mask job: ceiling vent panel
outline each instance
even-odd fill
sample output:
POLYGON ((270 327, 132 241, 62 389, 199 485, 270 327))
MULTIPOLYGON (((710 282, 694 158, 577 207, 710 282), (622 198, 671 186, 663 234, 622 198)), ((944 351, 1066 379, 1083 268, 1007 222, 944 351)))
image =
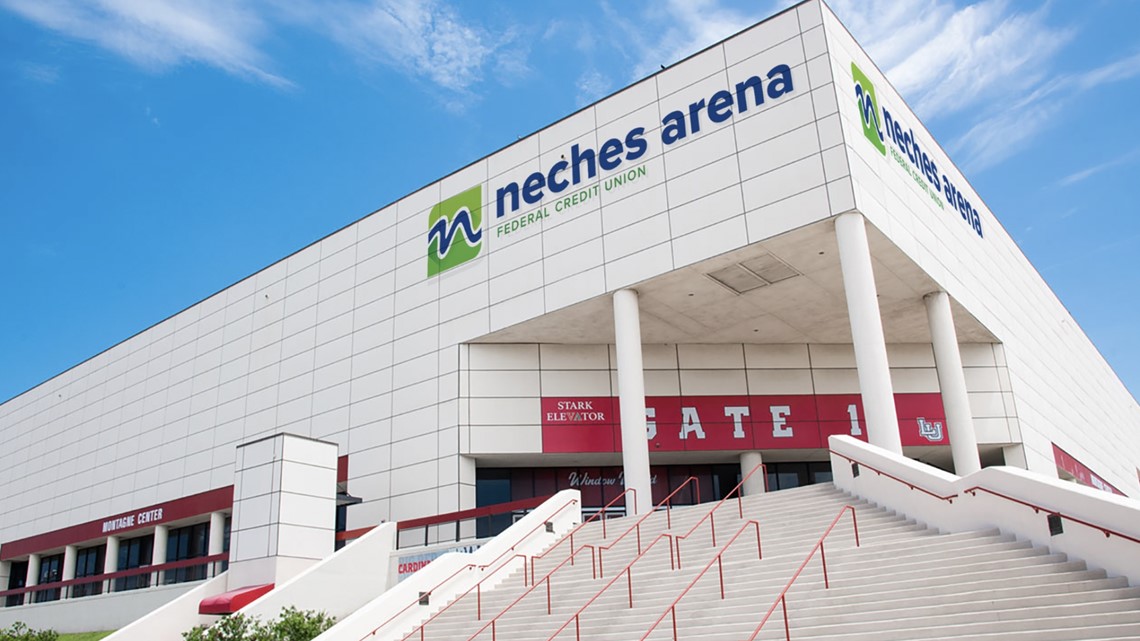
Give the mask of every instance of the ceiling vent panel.
POLYGON ((779 259, 770 254, 764 254, 739 264, 747 270, 755 274, 768 283, 776 283, 802 274, 779 259))
POLYGON ((749 270, 737 264, 727 267, 705 275, 734 292, 740 294, 765 286, 769 283, 749 270))

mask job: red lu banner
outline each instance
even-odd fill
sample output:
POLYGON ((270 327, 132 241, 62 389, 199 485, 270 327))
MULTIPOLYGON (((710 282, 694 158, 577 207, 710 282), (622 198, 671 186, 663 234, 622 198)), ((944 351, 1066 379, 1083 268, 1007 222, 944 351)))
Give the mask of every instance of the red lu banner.
MULTIPOLYGON (((707 451, 775 449, 824 449, 831 434, 846 434, 867 441, 867 431, 860 394, 843 395, 801 395, 646 397, 647 435, 650 451, 707 451)), ((613 397, 545 397, 541 402, 543 451, 549 453, 621 452, 621 441, 618 399, 613 397)), ((940 394, 895 394, 901 441, 904 446, 949 445, 949 439, 940 394)))

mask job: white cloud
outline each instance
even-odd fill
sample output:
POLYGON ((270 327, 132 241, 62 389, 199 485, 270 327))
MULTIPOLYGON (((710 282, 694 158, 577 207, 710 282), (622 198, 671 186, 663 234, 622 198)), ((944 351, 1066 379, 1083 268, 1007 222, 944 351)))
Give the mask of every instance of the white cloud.
POLYGON ((0 0, 0 5, 48 29, 110 50, 145 68, 161 70, 187 63, 204 63, 238 76, 277 86, 289 86, 289 81, 268 71, 268 59, 255 44, 266 32, 265 23, 257 13, 239 3, 222 0, 103 0, 97 4, 76 0, 0 0))
POLYGON ((278 5, 295 21, 327 34, 333 41, 350 50, 364 60, 392 67, 411 77, 424 78, 440 87, 467 95, 472 87, 482 81, 486 68, 497 60, 495 53, 511 43, 515 36, 509 31, 494 37, 472 21, 466 20, 447 4, 433 0, 371 0, 367 2, 282 2, 278 5))
POLYGON ((1086 168, 1076 172, 1072 173, 1058 181, 1058 186, 1069 186, 1082 181, 1094 175, 1115 167, 1130 163, 1140 157, 1140 149, 1133 149, 1133 150, 1109 160, 1086 168))
POLYGON ((19 63, 18 68, 20 72, 26 79, 43 84, 55 84, 60 79, 60 69, 58 66, 30 62, 26 63, 19 63))
POLYGON ((271 37, 274 29, 291 26, 317 32, 365 60, 388 66, 469 98, 472 87, 482 81, 487 69, 494 69, 501 80, 518 77, 529 72, 526 61, 529 52, 513 29, 492 35, 476 23, 460 16, 451 6, 439 0, 103 0, 0 0, 0 6, 48 29, 107 49, 146 69, 161 71, 186 63, 203 63, 237 76, 277 86, 290 86, 291 82, 268 70, 273 66, 259 44, 271 37))
POLYGON ((656 71, 662 66, 668 66, 755 23, 761 14, 744 13, 720 6, 717 0, 669 0, 663 3, 651 3, 646 13, 633 22, 604 2, 603 7, 607 21, 617 26, 623 37, 614 43, 626 56, 634 61, 632 77, 640 78, 656 71))
POLYGON ((1073 88, 1087 88, 1140 75, 1140 56, 1132 56, 1083 73, 1065 73, 1058 70, 1057 54, 1075 37, 1074 28, 1049 24, 1048 2, 1031 11, 1004 0, 986 0, 962 6, 950 0, 831 0, 831 6, 922 119, 928 120, 956 116, 964 132, 950 146, 962 164, 979 171, 992 167, 1032 145, 1043 131, 1052 126, 1073 101, 1073 88))
POLYGON ((611 79, 595 69, 591 69, 582 73, 576 81, 577 97, 577 101, 579 105, 585 105, 593 102, 601 98, 610 92, 612 85, 611 79))
POLYGON ((480 78, 481 68, 492 49, 483 43, 483 37, 479 32, 463 24, 449 9, 430 3, 421 4, 412 0, 397 0, 390 2, 378 2, 356 15, 349 11, 342 13, 342 17, 349 20, 338 25, 346 43, 357 48, 360 53, 394 64, 410 72, 429 77, 445 88, 465 89, 480 78))
POLYGON ((971 109, 979 104, 1018 98, 1035 89, 1047 76, 1052 58, 1073 36, 1071 30, 1049 26, 1044 8, 1034 12, 1017 12, 1003 0, 989 0, 961 7, 947 0, 837 0, 831 5, 899 91, 923 118, 930 119, 971 109))
MULTIPOLYGON (((1103 85, 1128 80, 1140 74, 1140 54, 1135 54, 1087 71, 1070 73, 1054 73, 1025 95, 992 106, 975 119, 967 132, 959 137, 952 150, 963 155, 964 163, 980 171, 996 165, 1027 147, 1044 131, 1058 122, 1063 111, 1072 106, 1085 92, 1103 85)), ((1065 184, 1071 184, 1089 176, 1083 176, 1065 184)))
POLYGON ((1140 53, 1111 62, 1081 74, 1074 80, 1082 90, 1088 90, 1106 84, 1130 79, 1140 74, 1140 53))

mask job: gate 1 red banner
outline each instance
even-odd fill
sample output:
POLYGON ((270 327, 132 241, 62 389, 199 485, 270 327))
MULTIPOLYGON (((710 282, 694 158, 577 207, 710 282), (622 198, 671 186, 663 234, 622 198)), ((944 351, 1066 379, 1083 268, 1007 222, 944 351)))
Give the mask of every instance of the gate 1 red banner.
MULTIPOLYGON (((647 437, 651 451, 709 451, 773 449, 825 449, 829 435, 844 433, 867 441, 867 431, 860 395, 716 396, 646 397, 647 437)), ((621 452, 619 399, 612 397, 546 397, 541 400, 543 452, 552 453, 621 452)), ((904 446, 949 445, 949 439, 940 394, 895 394, 901 440, 904 446)))

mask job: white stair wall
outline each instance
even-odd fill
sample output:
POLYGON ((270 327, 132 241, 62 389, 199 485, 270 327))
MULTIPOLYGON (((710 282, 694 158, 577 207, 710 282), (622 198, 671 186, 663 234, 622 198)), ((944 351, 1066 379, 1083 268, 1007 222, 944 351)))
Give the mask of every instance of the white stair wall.
POLYGON ((1102 531, 1071 520, 1078 519, 1110 529, 1140 540, 1140 501, 1011 467, 989 467, 964 477, 959 477, 846 436, 831 436, 830 441, 832 469, 836 486, 852 494, 891 508, 945 531, 953 532, 998 527, 1017 536, 1085 561, 1090 567, 1105 570, 1111 575, 1127 577, 1132 586, 1140 585, 1140 542, 1116 536, 1106 537, 1102 531), (1050 536, 1047 518, 1048 510, 1058 512, 1069 518, 1063 518, 1064 534, 1050 536), (971 494, 966 491, 979 486, 1048 509, 1042 512, 984 491, 971 494), (850 458, 904 481, 864 469, 854 478, 850 458), (910 489, 907 483, 942 497, 954 497, 952 501, 942 500, 918 489, 910 489))

